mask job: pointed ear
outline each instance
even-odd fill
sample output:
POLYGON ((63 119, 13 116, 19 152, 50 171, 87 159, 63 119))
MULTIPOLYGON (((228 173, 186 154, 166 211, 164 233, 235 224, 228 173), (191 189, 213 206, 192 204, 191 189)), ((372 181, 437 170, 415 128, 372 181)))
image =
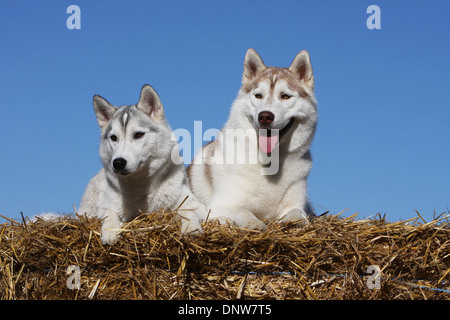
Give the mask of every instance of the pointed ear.
POLYGON ((314 86, 314 79, 312 67, 309 54, 306 50, 301 50, 294 59, 289 69, 299 80, 304 82, 308 86, 312 89, 314 86))
POLYGON ((114 113, 118 110, 113 106, 106 100, 100 96, 98 95, 94 95, 93 102, 94 108, 99 126, 102 130, 106 126, 114 114, 114 113))
POLYGON ((136 107, 146 114, 151 118, 155 120, 164 120, 164 110, 159 97, 156 91, 149 85, 147 84, 142 87, 139 101, 136 107))
POLYGON ((242 84, 245 84, 244 85, 250 81, 258 75, 267 68, 259 55, 253 48, 249 48, 246 53, 244 63, 244 71, 242 77, 242 84))

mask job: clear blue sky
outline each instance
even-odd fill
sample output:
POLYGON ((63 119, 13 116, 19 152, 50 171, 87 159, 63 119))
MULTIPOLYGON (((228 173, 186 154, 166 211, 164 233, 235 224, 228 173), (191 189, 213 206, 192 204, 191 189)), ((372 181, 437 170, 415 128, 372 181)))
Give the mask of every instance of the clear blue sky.
POLYGON ((247 48, 252 47, 258 51, 267 65, 288 66, 298 51, 306 48, 310 53, 315 75, 320 122, 312 147, 314 161, 309 183, 309 193, 316 211, 336 213, 349 207, 348 215, 358 212, 361 218, 385 212, 389 221, 404 220, 414 216, 416 208, 428 220, 450 208, 450 44, 449 1, 358 0, 350 1, 272 1, 262 0, 226 1, 91 1, 84 0, 36 1, 2 0, 0 6, 0 214, 14 218, 48 212, 71 213, 73 204, 77 207, 87 182, 101 167, 98 154, 99 130, 92 107, 92 95, 100 94, 115 105, 137 103, 142 84, 149 83, 157 90, 165 107, 167 117, 172 127, 193 130, 195 120, 203 120, 203 130, 222 127, 228 116, 230 106, 240 86, 243 60, 247 48), (77 4, 81 10, 81 30, 70 30, 66 28, 67 6, 77 4), (366 26, 367 6, 377 4, 381 10, 381 30, 369 30, 366 26))

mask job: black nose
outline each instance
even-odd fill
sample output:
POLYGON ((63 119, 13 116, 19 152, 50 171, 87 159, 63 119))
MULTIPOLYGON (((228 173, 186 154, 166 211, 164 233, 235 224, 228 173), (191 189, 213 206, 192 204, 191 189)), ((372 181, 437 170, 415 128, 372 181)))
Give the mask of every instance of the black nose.
POLYGON ((274 120, 274 115, 272 112, 266 111, 262 111, 264 112, 260 112, 258 116, 258 121, 261 127, 263 128, 267 128, 271 125, 274 120))
POLYGON ((123 158, 117 158, 113 160, 113 166, 115 170, 120 171, 124 170, 127 164, 127 161, 123 158))

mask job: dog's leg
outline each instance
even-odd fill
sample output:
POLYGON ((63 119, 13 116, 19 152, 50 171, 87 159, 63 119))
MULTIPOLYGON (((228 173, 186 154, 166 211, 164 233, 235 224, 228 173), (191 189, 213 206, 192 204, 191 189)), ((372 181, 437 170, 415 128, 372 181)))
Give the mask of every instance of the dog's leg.
POLYGON ((299 208, 290 208, 292 209, 287 209, 282 213, 279 215, 278 219, 283 222, 288 222, 303 221, 307 221, 307 216, 303 210, 299 208))
POLYGON ((177 204, 182 203, 181 207, 176 208, 178 209, 177 213, 180 218, 181 226, 181 232, 183 235, 192 236, 196 237, 204 233, 201 224, 201 222, 205 220, 206 216, 206 211, 204 207, 197 199, 192 193, 187 186, 182 186, 181 194, 186 196, 188 198, 182 199, 180 198, 177 204))
POLYGON ((307 221, 308 213, 306 210, 307 199, 306 192, 306 179, 293 185, 287 190, 282 199, 278 208, 279 215, 278 213, 277 219, 283 222, 302 221, 307 221))
POLYGON ((266 226, 264 222, 260 220, 250 211, 246 209, 242 208, 235 207, 231 208, 221 206, 223 207, 212 207, 209 219, 218 219, 222 225, 230 222, 241 228, 256 230, 265 230, 266 226))
POLYGON ((203 234, 203 230, 201 226, 200 221, 201 221, 195 212, 179 212, 178 215, 180 216, 181 224, 181 233, 184 235, 195 237, 200 235, 203 234))
POLYGON ((111 210, 106 210, 105 214, 105 218, 102 225, 101 230, 101 240, 103 244, 108 245, 112 245, 117 241, 118 235, 119 232, 122 224, 120 220, 119 216, 115 211, 111 210))

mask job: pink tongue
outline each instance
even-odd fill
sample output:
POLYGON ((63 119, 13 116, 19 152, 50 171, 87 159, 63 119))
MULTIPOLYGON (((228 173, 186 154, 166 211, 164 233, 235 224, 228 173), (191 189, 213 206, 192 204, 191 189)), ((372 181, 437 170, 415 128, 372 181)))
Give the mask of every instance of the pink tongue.
POLYGON ((258 139, 260 148, 263 152, 268 153, 272 152, 278 140, 278 136, 276 135, 269 137, 263 136, 259 136, 259 138, 258 139))

